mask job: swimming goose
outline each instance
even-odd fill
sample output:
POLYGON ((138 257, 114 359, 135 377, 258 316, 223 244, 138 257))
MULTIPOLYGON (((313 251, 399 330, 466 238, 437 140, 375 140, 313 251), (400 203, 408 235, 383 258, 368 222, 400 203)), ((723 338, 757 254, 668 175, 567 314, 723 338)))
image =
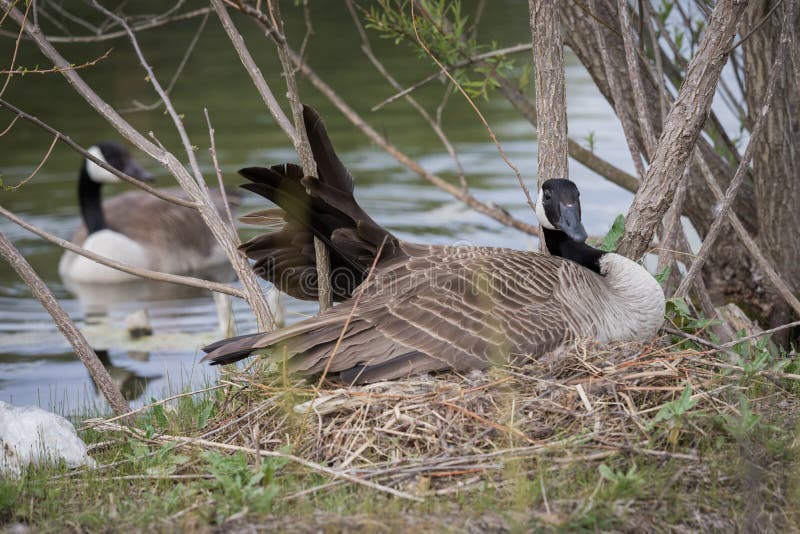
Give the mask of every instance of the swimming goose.
MULTIPOLYGON (((129 191, 101 202, 102 184, 121 182, 119 178, 88 159, 84 159, 79 175, 78 194, 83 223, 70 238, 72 242, 102 256, 136 267, 171 273, 181 273, 202 270, 227 261, 226 255, 216 242, 197 211, 167 202, 144 191, 129 191)), ((134 280, 135 276, 102 265, 66 250, 59 262, 59 273, 64 281, 84 283, 116 283, 134 280)), ((143 181, 152 181, 152 176, 139 166, 122 144, 106 141, 92 146, 88 151, 95 157, 130 176, 143 181)), ((222 209, 223 201, 219 191, 211 191, 218 209, 222 209)), ((171 194, 185 198, 185 194, 178 188, 168 189, 171 194)))
POLYGON ((665 300, 661 286, 643 267, 627 258, 586 245, 577 186, 567 179, 545 180, 537 196, 536 215, 543 228, 548 254, 491 247, 424 245, 401 241, 371 219, 353 198, 353 180, 334 152, 321 119, 312 108, 304 108, 304 119, 319 177, 303 176, 302 168, 289 164, 266 168, 246 168, 239 173, 252 182, 242 186, 277 203, 285 211, 267 210, 254 215, 265 220, 281 217, 285 224, 279 231, 254 238, 240 247, 255 263, 256 271, 283 291, 301 299, 316 299, 313 235, 323 240, 331 250, 333 292, 340 305, 279 331, 251 334, 223 340, 203 348, 212 364, 229 364, 255 353, 266 353, 273 361, 284 362, 289 371, 311 376, 327 370, 328 376, 348 384, 368 383, 432 371, 484 369, 490 365, 543 355, 572 340, 591 338, 600 342, 648 340, 655 335, 663 320, 665 300))

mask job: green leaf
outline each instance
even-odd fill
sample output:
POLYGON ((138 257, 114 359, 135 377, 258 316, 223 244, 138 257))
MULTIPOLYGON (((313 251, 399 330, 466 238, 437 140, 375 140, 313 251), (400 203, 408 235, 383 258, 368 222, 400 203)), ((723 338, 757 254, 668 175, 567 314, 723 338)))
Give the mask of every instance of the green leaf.
POLYGON ((689 308, 688 304, 683 298, 679 298, 675 297, 667 300, 668 309, 671 308, 675 311, 675 313, 681 317, 687 318, 691 318, 691 312, 689 308))
POLYGON ((625 220, 624 216, 620 213, 615 219, 610 230, 604 238, 599 249, 609 252, 615 251, 619 240, 622 236, 624 232, 625 220))
POLYGON ((671 273, 670 265, 666 265, 661 272, 656 274, 655 277, 656 281, 663 287, 665 284, 671 273))
POLYGON ((604 463, 601 463, 598 468, 601 477, 609 481, 614 482, 617 478, 614 472, 604 463))

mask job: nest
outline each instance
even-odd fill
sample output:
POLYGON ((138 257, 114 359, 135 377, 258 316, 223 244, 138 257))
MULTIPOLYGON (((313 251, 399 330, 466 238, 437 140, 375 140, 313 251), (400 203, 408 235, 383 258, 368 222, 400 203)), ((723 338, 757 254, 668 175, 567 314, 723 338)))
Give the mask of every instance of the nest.
MULTIPOLYGON (((344 483, 352 483, 411 500, 483 487, 487 478, 502 486, 504 470, 534 458, 554 468, 570 462, 599 461, 619 453, 701 463, 691 441, 704 433, 686 417, 686 411, 739 416, 738 391, 757 381, 799 380, 800 376, 763 368, 755 373, 731 362, 735 354, 719 350, 703 351, 662 342, 650 345, 628 344, 607 345, 577 344, 542 358, 464 375, 445 373, 347 388, 325 382, 319 385, 259 369, 227 371, 212 389, 217 390, 218 414, 203 427, 185 436, 146 433, 132 426, 119 424, 114 419, 86 421, 95 430, 122 432, 141 441, 251 454, 257 463, 261 457, 283 458, 296 470, 320 474, 332 481, 305 488, 284 498, 289 499, 344 483)), ((784 406, 781 413, 791 413, 794 407, 784 406)), ((181 395, 155 403, 168 403, 181 395)))
POLYGON ((218 416, 202 437, 246 450, 279 451, 289 443, 295 456, 340 473, 367 478, 395 488, 418 484, 427 492, 445 493, 479 483, 487 472, 499 470, 510 460, 544 456, 554 462, 599 459, 621 452, 696 460, 694 454, 673 452, 681 433, 652 424, 664 407, 690 391, 693 409, 736 414, 736 408, 729 401, 742 376, 720 372, 739 369, 714 351, 678 350, 675 346, 623 344, 600 347, 589 344, 576 344, 540 359, 463 375, 445 373, 347 388, 325 383, 318 389, 304 381, 291 382, 280 375, 238 371, 227 374, 222 381, 225 389, 218 416))

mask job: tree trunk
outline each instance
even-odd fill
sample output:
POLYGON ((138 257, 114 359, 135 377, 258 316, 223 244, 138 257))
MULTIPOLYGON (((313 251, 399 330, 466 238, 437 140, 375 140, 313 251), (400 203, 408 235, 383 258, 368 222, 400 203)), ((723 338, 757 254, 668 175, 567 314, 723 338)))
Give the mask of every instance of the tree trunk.
MULTIPOLYGON (((797 236, 797 230, 800 226, 800 137, 800 88, 796 85, 791 58, 786 58, 786 65, 779 77, 772 103, 773 108, 767 117, 753 160, 755 187, 755 200, 759 207, 757 243, 796 294, 800 289, 800 242, 797 236)), ((750 125, 760 112, 768 81, 768 72, 778 49, 782 23, 790 14, 794 20, 789 22, 795 29, 800 22, 797 11, 791 13, 794 2, 784 0, 762 25, 751 34, 743 45, 745 69, 746 100, 750 125)), ((760 23, 777 2, 773 0, 760 0, 751 3, 745 12, 742 31, 744 35, 760 23)), ((771 308, 768 315, 773 326, 789 322, 790 310, 787 304, 770 293, 771 308)), ((797 48, 800 44, 795 40, 788 46, 797 48)))
MULTIPOLYGON (((756 267, 745 248, 732 231, 718 238, 704 272, 704 279, 715 302, 733 301, 762 316, 767 311, 764 305, 764 283, 752 274, 756 267)), ((617 82, 625 100, 617 105, 612 98, 593 29, 594 21, 576 2, 564 2, 559 5, 565 44, 571 48, 589 73, 599 90, 618 114, 625 113, 634 124, 640 123, 635 115, 633 91, 628 75, 620 75, 617 82)), ((688 180, 688 190, 682 212, 687 216, 701 237, 705 235, 714 219, 714 210, 708 207, 713 196, 698 165, 691 165, 688 180)), ((604 31, 610 61, 615 72, 628 73, 616 2, 612 0, 595 0, 594 5, 598 8, 593 14, 616 31, 604 31)), ((726 189, 735 171, 717 152, 709 142, 701 138, 696 146, 710 166, 722 190, 726 189)), ((735 211, 748 231, 754 235, 757 231, 757 212, 752 183, 745 182, 734 206, 735 211)), ((654 103, 648 109, 656 136, 661 136, 662 123, 658 105, 654 103)), ((652 77, 646 75, 642 77, 645 94, 658 96, 660 88, 652 77)), ((644 141, 640 129, 636 127, 635 136, 640 145, 644 141)))
POLYGON ((568 178, 568 130, 567 126, 565 78, 562 41, 556 0, 530 0, 529 7, 530 11, 535 79, 536 105, 538 120, 538 185, 550 178, 568 178))

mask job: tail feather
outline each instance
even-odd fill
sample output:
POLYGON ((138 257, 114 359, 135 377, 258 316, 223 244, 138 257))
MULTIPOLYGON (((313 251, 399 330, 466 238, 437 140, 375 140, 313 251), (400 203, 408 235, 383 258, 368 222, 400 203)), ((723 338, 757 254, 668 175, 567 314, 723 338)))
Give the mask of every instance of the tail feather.
POLYGON ((254 167, 242 169, 239 173, 251 182, 241 186, 272 201, 283 210, 261 210, 244 217, 250 221, 275 226, 277 217, 281 217, 284 223, 277 232, 257 236, 239 247, 247 256, 256 261, 255 268, 259 275, 274 283, 279 289, 299 299, 314 300, 318 298, 318 289, 316 281, 316 256, 312 239, 317 236, 329 248, 331 261, 331 278, 336 302, 351 298, 354 289, 363 281, 379 250, 383 246, 381 257, 385 258, 399 253, 399 241, 384 228, 371 219, 358 204, 353 196, 353 179, 334 151, 323 122, 315 110, 306 106, 304 110, 304 121, 319 177, 304 176, 301 167, 293 164, 276 165, 268 168, 254 167))

